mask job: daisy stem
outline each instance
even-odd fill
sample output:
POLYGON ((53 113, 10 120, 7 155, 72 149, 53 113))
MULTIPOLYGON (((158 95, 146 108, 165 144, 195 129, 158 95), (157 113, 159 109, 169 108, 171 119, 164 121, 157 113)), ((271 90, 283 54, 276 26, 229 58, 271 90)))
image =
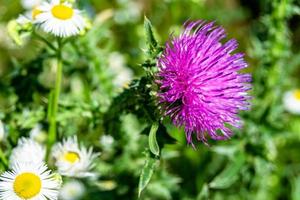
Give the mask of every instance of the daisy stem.
POLYGON ((0 149, 0 156, 1 162, 5 168, 8 166, 8 162, 1 148, 0 149))
POLYGON ((60 39, 58 39, 57 59, 57 60, 56 81, 54 90, 51 92, 50 96, 48 112, 49 129, 48 140, 48 152, 56 140, 57 136, 57 125, 56 127, 57 120, 58 104, 61 87, 62 75, 62 67, 63 63, 62 58, 62 44, 60 39))
POLYGON ((57 51, 56 47, 50 43, 47 39, 38 34, 34 32, 33 33, 34 35, 43 42, 50 48, 54 51, 57 51))

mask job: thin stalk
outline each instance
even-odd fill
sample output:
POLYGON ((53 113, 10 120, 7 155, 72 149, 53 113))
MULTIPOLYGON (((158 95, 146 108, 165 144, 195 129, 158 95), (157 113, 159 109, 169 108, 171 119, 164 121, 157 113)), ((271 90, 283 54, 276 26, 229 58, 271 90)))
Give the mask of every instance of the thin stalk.
POLYGON ((8 166, 8 161, 5 156, 1 148, 0 149, 0 157, 1 161, 5 168, 8 166))
POLYGON ((35 32, 33 32, 34 35, 43 42, 50 48, 54 51, 58 51, 55 46, 51 44, 48 40, 37 33, 35 32))
POLYGON ((49 101, 48 116, 49 125, 48 142, 48 152, 51 147, 55 142, 57 138, 57 121, 58 105, 60 92, 61 88, 62 74, 63 61, 62 60, 62 47, 61 42, 62 41, 58 40, 57 60, 56 80, 54 90, 51 92, 49 101))

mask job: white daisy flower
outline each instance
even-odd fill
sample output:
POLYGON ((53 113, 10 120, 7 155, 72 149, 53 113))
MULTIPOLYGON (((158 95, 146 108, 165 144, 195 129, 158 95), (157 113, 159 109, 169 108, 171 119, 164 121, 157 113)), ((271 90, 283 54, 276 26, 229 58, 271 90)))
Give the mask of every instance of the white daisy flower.
POLYGON ((41 0, 21 0, 21 4, 23 8, 27 10, 31 10, 32 9, 40 4, 41 4, 41 0))
POLYGON ((45 2, 34 10, 32 15, 35 23, 41 27, 43 31, 54 35, 60 37, 68 37, 72 36, 77 35, 85 29, 86 25, 86 21, 79 10, 72 8, 71 4, 66 2, 62 3, 58 0, 53 0, 49 3, 45 2))
POLYGON ((100 154, 94 154, 92 148, 87 149, 83 145, 79 146, 78 141, 76 136, 74 137, 70 137, 55 145, 52 149, 52 157, 54 158, 56 167, 58 168, 59 173, 65 176, 82 178, 85 177, 94 177, 94 173, 90 172, 94 165, 93 160, 100 154))
POLYGON ((47 134, 42 130, 42 126, 41 124, 37 124, 30 132, 29 134, 31 139, 35 140, 37 142, 41 143, 45 142, 47 138, 47 134))
POLYGON ((118 88, 126 87, 131 81, 133 78, 133 71, 129 68, 126 66, 126 62, 124 57, 121 53, 115 52, 114 52, 110 54, 108 58, 108 63, 111 70, 114 76, 113 82, 114 86, 115 86, 118 88))
POLYGON ((81 182, 73 180, 74 181, 70 181, 64 184, 63 185, 60 191, 60 192, 59 196, 61 200, 76 200, 81 199, 85 192, 85 188, 83 184, 81 182))
POLYGON ((47 200, 45 199, 53 200, 57 200, 61 183, 61 179, 56 177, 48 170, 47 166, 42 163, 38 164, 34 163, 17 163, 11 170, 4 173, 0 176, 0 199, 3 200, 47 200))
POLYGON ((300 115, 300 89, 295 90, 286 92, 283 98, 283 103, 286 110, 291 113, 294 114, 300 115))
POLYGON ((105 149, 109 149, 113 146, 114 140, 114 138, 112 136, 108 135, 102 135, 100 138, 100 142, 101 146, 105 149))
POLYGON ((46 151, 45 147, 36 142, 32 139, 26 138, 22 138, 20 139, 19 139, 17 147, 14 148, 11 154, 10 159, 10 165, 11 167, 15 165, 17 163, 39 163, 44 162, 46 151))
POLYGON ((28 16, 31 16, 26 13, 25 15, 19 15, 19 16, 16 20, 16 21, 20 26, 24 26, 28 24, 31 24, 31 18, 28 16))

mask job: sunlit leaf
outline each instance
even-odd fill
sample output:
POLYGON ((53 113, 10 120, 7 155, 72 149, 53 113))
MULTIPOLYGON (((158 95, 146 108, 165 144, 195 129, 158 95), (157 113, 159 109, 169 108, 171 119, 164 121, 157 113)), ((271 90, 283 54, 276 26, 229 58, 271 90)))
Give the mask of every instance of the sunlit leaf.
POLYGON ((138 196, 140 197, 143 191, 147 186, 150 181, 155 169, 156 164, 156 160, 152 158, 149 157, 147 158, 141 173, 139 181, 138 196))
POLYGON ((210 182, 209 187, 216 189, 225 189, 230 187, 234 182, 238 180, 238 176, 242 167, 245 162, 245 158, 244 154, 238 154, 240 155, 236 156, 234 160, 227 165, 225 169, 210 182))
POLYGON ((159 156, 160 151, 158 143, 157 144, 156 134, 159 127, 159 123, 154 123, 151 128, 149 136, 149 146, 150 150, 154 155, 159 156))
POLYGON ((146 39, 149 46, 149 49, 150 53, 154 53, 153 52, 155 48, 156 46, 157 48, 157 42, 154 36, 153 32, 152 28, 153 29, 152 25, 149 19, 145 16, 144 21, 144 26, 146 34, 146 39))
POLYGON ((198 194, 197 199, 198 200, 205 200, 209 199, 209 188, 207 184, 204 184, 200 193, 198 194))

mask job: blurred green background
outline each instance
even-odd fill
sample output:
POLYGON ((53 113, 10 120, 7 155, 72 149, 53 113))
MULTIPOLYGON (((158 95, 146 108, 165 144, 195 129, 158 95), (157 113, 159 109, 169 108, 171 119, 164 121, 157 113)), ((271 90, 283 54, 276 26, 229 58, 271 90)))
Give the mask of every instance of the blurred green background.
MULTIPOLYGON (((137 199, 138 180, 145 158, 143 152, 147 146, 147 137, 140 133, 148 124, 132 114, 122 115, 118 133, 104 132, 103 115, 112 101, 132 79, 143 76, 144 72, 140 65, 146 58, 146 43, 143 23, 144 15, 150 19, 154 27, 155 35, 162 46, 171 33, 178 34, 182 29, 182 24, 188 20, 203 19, 212 20, 226 28, 229 38, 236 38, 240 45, 238 50, 246 53, 246 59, 251 67, 247 70, 253 73, 253 106, 250 112, 241 113, 244 119, 244 129, 236 132, 235 136, 229 141, 209 142, 210 146, 199 143, 196 150, 186 145, 184 133, 171 125, 167 126, 167 132, 176 141, 164 148, 159 165, 149 185, 142 195, 141 199, 152 200, 169 199, 196 200, 205 199, 222 200, 254 199, 259 200, 287 199, 300 200, 300 117, 286 112, 282 104, 282 99, 285 92, 299 87, 300 63, 300 1, 294 0, 100 0, 81 0, 77 2, 81 9, 85 10, 93 21, 92 29, 88 33, 66 47, 65 52, 63 91, 61 97, 59 118, 61 134, 65 136, 76 134, 88 145, 92 145, 102 153, 96 167, 101 177, 96 181, 83 180, 87 190, 86 194, 82 199, 121 199, 128 200, 137 199), (108 144, 100 138, 104 133, 114 136, 114 142, 108 144)), ((20 136, 27 136, 30 130, 41 123, 45 132, 47 124, 46 117, 48 93, 54 82, 53 67, 53 55, 49 54, 42 43, 29 39, 23 47, 16 46, 8 36, 6 28, 7 22, 25 11, 18 0, 0 0, 0 117, 7 127, 9 144, 1 144, 2 149, 7 149, 7 154, 20 136)))

